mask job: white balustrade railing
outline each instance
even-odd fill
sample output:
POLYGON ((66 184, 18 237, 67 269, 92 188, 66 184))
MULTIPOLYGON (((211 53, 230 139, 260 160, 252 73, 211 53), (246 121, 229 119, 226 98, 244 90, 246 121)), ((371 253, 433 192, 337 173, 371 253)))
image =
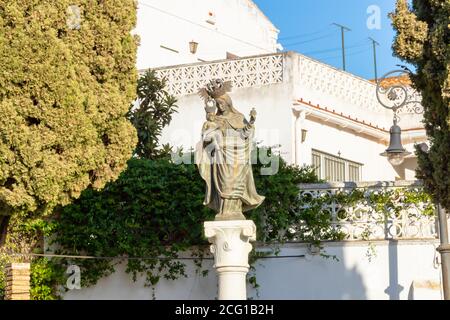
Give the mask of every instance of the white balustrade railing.
MULTIPOLYGON (((376 99, 376 84, 300 54, 295 54, 285 52, 216 61, 201 62, 197 63, 155 68, 156 76, 166 79, 166 90, 171 94, 178 97, 185 95, 195 94, 212 79, 221 78, 226 81, 232 80, 234 88, 245 88, 275 84, 287 81, 287 73, 299 73, 296 84, 303 86, 303 90, 318 92, 323 95, 339 99, 364 110, 369 110, 377 112, 386 111, 376 99), (292 70, 292 59, 296 59, 298 69, 292 70)), ((417 113, 416 107, 404 106, 400 111, 404 113, 417 113)), ((291 99, 298 99, 296 95, 291 99)), ((302 98, 307 98, 308 94, 302 98)))
POLYGON ((413 182, 404 181, 398 182, 358 183, 336 183, 314 184, 304 184, 300 186, 300 199, 305 203, 304 208, 308 208, 308 202, 313 203, 314 199, 321 198, 332 199, 322 204, 322 210, 328 211, 332 220, 332 226, 345 233, 345 240, 422 239, 432 239, 438 237, 436 216, 428 213, 435 207, 430 201, 406 201, 415 193, 419 194, 423 191, 420 182, 413 182), (336 199, 335 194, 350 194, 356 189, 363 192, 363 196, 351 205, 341 204, 336 199), (389 197, 390 206, 384 206, 373 200, 380 194, 389 197))
POLYGON ((231 80, 234 88, 239 88, 259 86, 279 83, 283 82, 283 74, 284 54, 270 54, 259 56, 213 62, 206 62, 187 65, 159 68, 155 69, 157 77, 166 79, 166 90, 171 94, 175 96, 179 96, 197 93, 197 91, 212 79, 220 78, 226 81, 231 80))
MULTIPOLYGON (((310 58, 302 55, 298 55, 298 61, 299 85, 309 91, 332 97, 336 99, 345 101, 349 104, 362 107, 377 112, 383 109, 376 99, 376 85, 364 79, 338 69, 310 58)), ((304 95, 303 98, 307 100, 310 98, 304 95)))

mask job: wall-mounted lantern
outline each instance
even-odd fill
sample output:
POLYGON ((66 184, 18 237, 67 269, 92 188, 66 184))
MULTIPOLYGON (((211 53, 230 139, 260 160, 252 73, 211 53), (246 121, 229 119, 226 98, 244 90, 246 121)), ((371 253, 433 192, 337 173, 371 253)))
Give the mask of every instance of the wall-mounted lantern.
POLYGON ((301 142, 304 143, 306 139, 307 133, 308 131, 305 129, 301 129, 301 142))
POLYGON ((198 44, 198 43, 192 40, 192 41, 189 42, 189 46, 190 52, 191 54, 195 54, 197 52, 198 44))

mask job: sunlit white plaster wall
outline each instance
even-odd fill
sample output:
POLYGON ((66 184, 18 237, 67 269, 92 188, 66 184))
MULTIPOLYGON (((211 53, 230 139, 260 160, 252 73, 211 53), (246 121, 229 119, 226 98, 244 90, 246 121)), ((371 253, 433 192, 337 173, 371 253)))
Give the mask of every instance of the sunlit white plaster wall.
POLYGON ((138 0, 138 8, 137 25, 134 31, 141 38, 137 56, 137 65, 138 69, 197 62, 203 60, 208 61, 212 60, 225 59, 228 52, 238 56, 246 56, 276 52, 278 47, 277 40, 279 31, 275 27, 251 0, 138 0), (198 48, 195 54, 190 53, 189 41, 194 41, 198 43, 198 48), (165 49, 160 46, 168 47, 176 52, 165 49), (207 20, 216 22, 214 24, 208 23, 207 20))
MULTIPOLYGON (((259 143, 263 146, 272 146, 281 144, 279 150, 284 158, 288 161, 292 161, 292 140, 291 111, 289 107, 291 103, 290 98, 290 87, 288 83, 282 83, 266 86, 236 89, 229 95, 232 97, 234 107, 249 119, 249 114, 252 108, 256 108, 257 114, 255 125, 255 134, 254 141, 259 143)), ((202 124, 206 121, 205 116, 205 112, 203 103, 199 96, 195 94, 180 97, 178 103, 178 112, 174 114, 171 123, 163 131, 161 139, 161 143, 169 143, 176 147, 183 147, 187 151, 190 147, 194 148, 200 139, 202 124)))
POLYGON ((379 155, 387 148, 385 144, 366 137, 364 137, 355 132, 350 132, 344 129, 338 127, 334 127, 329 124, 319 122, 306 119, 304 126, 307 130, 306 140, 302 143, 297 141, 300 145, 301 149, 299 163, 302 164, 311 164, 311 160, 310 155, 313 149, 320 151, 329 153, 336 156, 340 155, 344 159, 349 160, 363 164, 362 169, 361 181, 395 180, 401 177, 399 175, 386 158, 379 155))
MULTIPOLYGON (((288 244, 283 246, 279 256, 298 256, 300 257, 261 259, 256 265, 256 277, 260 287, 258 292, 248 286, 248 296, 254 299, 399 299, 442 299, 441 289, 440 268, 436 261, 436 251, 437 241, 375 241, 373 252, 366 242, 345 243, 341 242, 324 244, 325 253, 338 259, 327 259, 310 253, 304 244, 288 244)), ((144 277, 138 277, 136 282, 132 281, 130 275, 125 272, 124 264, 117 266, 115 273, 100 280, 95 286, 78 290, 73 290, 66 292, 63 299, 152 299, 152 289, 144 286, 144 277)), ((206 277, 196 273, 193 264, 187 261, 187 277, 175 281, 161 280, 155 289, 155 299, 215 299, 217 295, 217 279, 212 260, 205 260, 203 269, 210 270, 206 277)), ((265 250, 260 246, 257 250, 265 250)))

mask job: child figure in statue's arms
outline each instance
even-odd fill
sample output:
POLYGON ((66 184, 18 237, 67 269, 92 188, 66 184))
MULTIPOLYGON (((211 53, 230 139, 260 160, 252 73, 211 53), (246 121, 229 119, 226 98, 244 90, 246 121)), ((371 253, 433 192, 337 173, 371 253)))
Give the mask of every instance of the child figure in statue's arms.
POLYGON ((202 134, 204 143, 207 147, 211 156, 214 156, 215 152, 220 149, 222 140, 222 135, 219 129, 219 125, 216 121, 216 105, 213 99, 207 102, 205 107, 206 115, 206 119, 207 121, 203 123, 202 130, 202 134))

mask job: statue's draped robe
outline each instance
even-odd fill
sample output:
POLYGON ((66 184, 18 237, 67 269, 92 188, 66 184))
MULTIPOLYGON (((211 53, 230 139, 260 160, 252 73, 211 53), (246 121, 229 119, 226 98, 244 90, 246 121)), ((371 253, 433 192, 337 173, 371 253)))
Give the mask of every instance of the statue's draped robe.
POLYGON ((215 211, 220 212, 223 205, 223 199, 239 199, 242 203, 242 212, 250 210, 259 206, 263 202, 264 197, 257 194, 254 181, 251 164, 251 154, 252 140, 254 129, 246 120, 243 115, 233 108, 233 111, 225 115, 216 115, 215 118, 216 127, 210 128, 202 132, 202 140, 197 151, 197 163, 201 176, 205 180, 207 189, 204 204, 215 211))

